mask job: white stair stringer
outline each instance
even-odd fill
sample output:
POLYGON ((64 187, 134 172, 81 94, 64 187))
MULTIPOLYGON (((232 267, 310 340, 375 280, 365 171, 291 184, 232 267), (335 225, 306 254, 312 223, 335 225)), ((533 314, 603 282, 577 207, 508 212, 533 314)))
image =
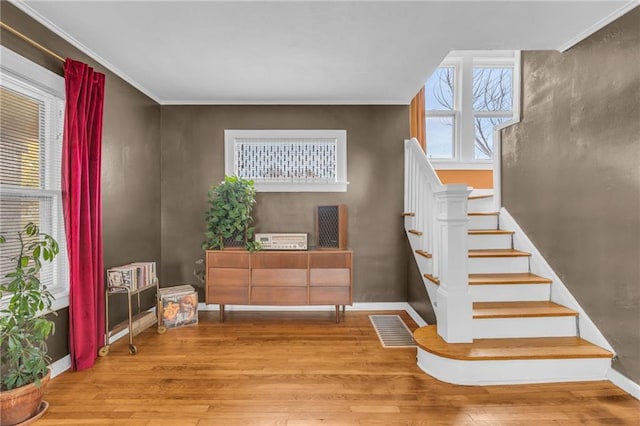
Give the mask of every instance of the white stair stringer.
POLYGON ((530 260, 530 265, 531 273, 546 277, 552 280, 550 292, 550 300, 578 312, 578 328, 580 337, 615 354, 615 350, 600 331, 558 276, 507 210, 503 207, 500 211, 500 225, 506 229, 514 231, 513 240, 514 248, 531 253, 530 260))
POLYGON ((421 276, 434 312, 437 312, 437 292, 438 286, 433 283, 424 277, 424 274, 433 272, 433 260, 416 253, 416 250, 422 250, 421 242, 421 240, 414 235, 408 232, 406 232, 407 237, 416 263, 421 276))
POLYGON ((418 347, 417 352, 417 363, 420 369, 439 380, 449 383, 461 385, 492 385, 589 381, 605 380, 612 361, 608 358, 569 358, 557 359, 461 360, 438 356, 418 347))

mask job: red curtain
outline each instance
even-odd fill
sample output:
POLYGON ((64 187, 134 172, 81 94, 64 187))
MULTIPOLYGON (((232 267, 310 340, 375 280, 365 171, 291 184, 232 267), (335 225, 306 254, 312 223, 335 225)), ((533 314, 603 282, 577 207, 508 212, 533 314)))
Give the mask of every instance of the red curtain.
POLYGON ((62 181, 63 203, 70 275, 69 332, 69 345, 72 369, 79 371, 93 366, 99 349, 104 343, 104 293, 101 210, 101 157, 103 110, 105 76, 83 63, 67 59, 64 68, 65 73, 66 103, 62 161, 62 181))

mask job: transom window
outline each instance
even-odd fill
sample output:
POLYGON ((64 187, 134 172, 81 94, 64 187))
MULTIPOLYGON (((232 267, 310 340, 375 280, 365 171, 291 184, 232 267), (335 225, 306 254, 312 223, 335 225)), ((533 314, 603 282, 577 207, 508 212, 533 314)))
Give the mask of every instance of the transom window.
POLYGON ((254 180, 257 191, 266 192, 316 191, 337 192, 346 191, 346 131, 342 130, 225 130, 225 174, 254 180))
POLYGON ((429 78, 425 86, 425 101, 427 144, 427 155, 436 162, 490 164, 493 151, 493 131, 496 126, 514 117, 514 82, 515 52, 452 52, 429 78))

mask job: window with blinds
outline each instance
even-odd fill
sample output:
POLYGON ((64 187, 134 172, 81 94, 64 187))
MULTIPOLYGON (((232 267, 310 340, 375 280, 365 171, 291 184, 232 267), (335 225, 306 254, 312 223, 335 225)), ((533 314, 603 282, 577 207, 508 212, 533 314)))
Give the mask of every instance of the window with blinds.
POLYGON ((225 130, 225 173, 253 180, 257 191, 262 192, 290 192, 294 191, 307 192, 311 191, 338 192, 346 191, 346 130, 225 130))
POLYGON ((19 244, 16 233, 30 222, 37 224, 42 232, 49 234, 59 242, 61 252, 52 263, 44 262, 40 278, 41 282, 57 297, 66 295, 68 291, 66 243, 62 213, 61 186, 61 156, 64 102, 60 91, 65 89, 63 83, 50 87, 51 81, 62 80, 58 75, 53 77, 43 73, 51 73, 3 48, 2 54, 3 62, 0 71, 0 233, 8 239, 0 248, 0 279, 6 280, 5 275, 15 269, 13 258, 19 254, 19 244), (47 75, 46 79, 38 78, 42 75, 47 75))

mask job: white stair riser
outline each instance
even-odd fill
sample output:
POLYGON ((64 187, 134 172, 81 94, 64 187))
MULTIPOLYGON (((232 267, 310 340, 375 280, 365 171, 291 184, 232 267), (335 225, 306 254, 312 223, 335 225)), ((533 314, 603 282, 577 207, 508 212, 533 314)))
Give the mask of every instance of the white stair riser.
POLYGON ((529 272, 529 257, 525 256, 520 257, 487 257, 469 258, 469 274, 478 273, 524 273, 529 272))
POLYGON ((494 229, 492 230, 498 229, 498 216, 494 215, 483 215, 481 216, 469 215, 468 229, 494 229))
POLYGON ((491 302, 514 301, 548 301, 550 298, 550 284, 499 284, 494 285, 469 285, 472 300, 475 302, 491 302))
POLYGON ((499 360, 477 361, 457 360, 440 357, 418 348, 417 352, 418 366, 426 373, 442 381, 460 385, 490 385, 586 381, 605 380, 612 361, 608 358, 535 359, 531 360, 499 360))
POLYGON ((473 337, 478 339, 483 338, 515 338, 538 337, 572 337, 577 335, 576 322, 576 316, 565 316, 561 317, 532 317, 510 318, 502 318, 480 319, 474 318, 473 323, 473 337))
POLYGON ((478 235, 470 234, 468 241, 468 249, 508 249, 512 248, 512 239, 510 234, 482 234, 478 235))
POLYGON ((493 197, 486 198, 468 199, 468 212, 488 212, 495 211, 495 209, 493 197))

